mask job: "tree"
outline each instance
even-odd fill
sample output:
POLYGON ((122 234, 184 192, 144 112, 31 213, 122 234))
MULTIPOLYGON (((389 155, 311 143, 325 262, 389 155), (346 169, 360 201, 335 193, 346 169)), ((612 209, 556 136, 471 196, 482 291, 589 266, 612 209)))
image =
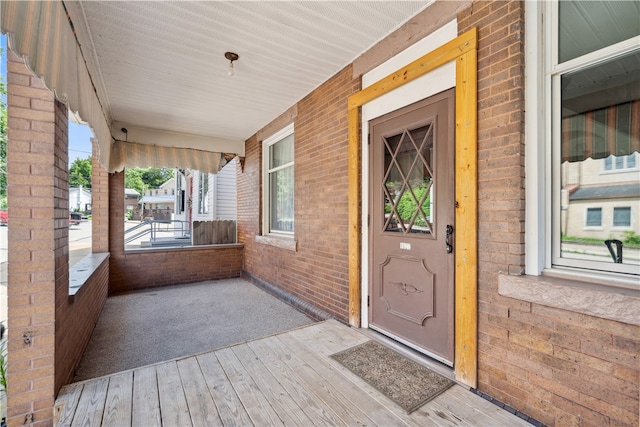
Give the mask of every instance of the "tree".
POLYGON ((135 189, 137 191, 141 194, 145 193, 144 192, 144 183, 142 179, 142 175, 143 169, 139 168, 129 168, 125 170, 125 188, 135 189))
POLYGON ((77 187, 81 186, 87 188, 91 188, 92 180, 92 159, 90 155, 85 159, 77 158, 72 164, 69 171, 69 185, 72 186, 77 187))
POLYGON ((142 174, 142 181, 146 184, 146 188, 157 188, 164 183, 173 177, 173 169, 161 168, 145 168, 142 174))
POLYGON ((173 170, 165 168, 130 168, 125 170, 125 187, 135 189, 142 195, 146 189, 155 188, 159 188, 164 183, 173 177, 173 170))

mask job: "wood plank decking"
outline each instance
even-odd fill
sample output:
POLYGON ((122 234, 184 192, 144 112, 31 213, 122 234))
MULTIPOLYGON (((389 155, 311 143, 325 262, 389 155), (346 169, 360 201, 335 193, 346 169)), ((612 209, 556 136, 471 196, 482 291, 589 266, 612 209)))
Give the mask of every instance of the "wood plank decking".
POLYGON ((284 333, 210 352, 148 366, 96 379, 70 384, 61 389, 54 410, 55 425, 63 426, 87 425, 92 426, 278 426, 282 425, 303 426, 526 426, 530 424, 457 385, 409 415, 386 397, 328 356, 369 340, 364 334, 334 321, 326 321, 284 333))

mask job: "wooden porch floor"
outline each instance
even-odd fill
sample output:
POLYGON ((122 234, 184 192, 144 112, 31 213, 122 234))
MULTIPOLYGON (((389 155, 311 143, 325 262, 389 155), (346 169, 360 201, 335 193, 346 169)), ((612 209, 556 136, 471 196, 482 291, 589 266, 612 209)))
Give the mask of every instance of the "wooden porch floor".
POLYGON ((326 321, 284 333, 214 351, 170 361, 64 386, 55 402, 54 419, 55 425, 122 426, 251 426, 316 426, 530 426, 527 422, 457 385, 409 415, 389 399, 331 358, 330 355, 369 340, 364 334, 334 321, 326 321))

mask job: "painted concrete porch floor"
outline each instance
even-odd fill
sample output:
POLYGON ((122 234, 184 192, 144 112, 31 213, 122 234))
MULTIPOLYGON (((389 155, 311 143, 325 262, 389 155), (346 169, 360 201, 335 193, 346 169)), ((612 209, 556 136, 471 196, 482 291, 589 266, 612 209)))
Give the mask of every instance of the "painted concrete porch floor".
POLYGON ((239 278, 217 281, 210 281, 152 289, 113 296, 108 298, 101 313, 92 336, 74 377, 73 381, 85 380, 147 365, 216 349, 277 333, 313 323, 311 318, 245 280, 239 278))
POLYGON ((220 349, 139 368, 95 379, 73 383, 62 388, 54 407, 55 425, 178 426, 204 425, 307 426, 527 426, 531 425, 457 384, 409 415, 396 404, 331 358, 330 355, 369 340, 367 336, 334 320, 329 320, 267 337, 220 349))

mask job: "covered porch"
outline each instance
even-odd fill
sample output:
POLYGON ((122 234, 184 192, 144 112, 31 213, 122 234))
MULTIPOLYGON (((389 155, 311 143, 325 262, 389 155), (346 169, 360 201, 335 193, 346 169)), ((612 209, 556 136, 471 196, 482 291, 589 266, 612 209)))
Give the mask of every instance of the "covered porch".
POLYGON ((304 425, 453 426, 487 426, 492 425, 527 426, 528 422, 457 384, 409 414, 383 394, 333 359, 331 355, 369 341, 371 336, 333 320, 327 320, 284 332, 211 351, 154 364, 64 386, 55 401, 54 425, 155 425, 159 426, 194 425, 304 425))
MULTIPOLYGON (((560 44, 546 25, 560 19, 559 3, 472 0, 277 2, 126 2, 56 1, 1 1, 0 31, 7 36, 7 109, 8 303, 7 425, 64 424, 178 424, 222 424, 237 416, 235 424, 514 425, 527 415, 545 425, 638 426, 639 278, 634 265, 606 265, 595 275, 586 261, 556 269, 553 260, 562 235, 552 198, 563 182, 539 172, 562 166, 550 138, 552 123, 531 127, 532 122, 561 119, 556 105, 538 90, 540 81, 558 77, 545 75, 546 60, 560 44), (117 294, 199 282, 243 278, 269 291, 322 322, 295 330, 288 329, 116 370, 84 383, 75 376, 103 307, 117 294), (132 250, 124 245, 125 168, 144 167, 187 168, 212 174, 231 169, 236 180, 237 243, 132 250), (446 200, 409 197, 429 223, 426 206, 437 205, 431 232, 402 234, 376 222, 400 207, 383 203, 406 179, 379 186, 375 168, 387 163, 388 140, 429 126, 446 129, 430 118, 446 115, 428 112, 374 139, 374 126, 433 96, 455 92, 455 101, 446 105, 447 153, 455 154, 439 161, 426 152, 443 152, 430 137, 407 151, 417 161, 420 183, 455 182, 454 190, 437 190, 446 200), (408 416, 328 356, 375 337, 376 326, 410 348, 417 348, 452 367, 446 374, 458 384, 408 416), (69 197, 69 116, 88 123, 93 130, 92 253, 70 268, 69 197), (375 284, 383 281, 400 297, 415 302, 417 292, 426 298, 415 313, 396 312, 395 324, 376 325, 375 315, 390 310, 375 284), (442 338, 446 353, 426 342, 413 343, 411 331, 431 316, 448 320, 442 338), (418 281, 400 279, 386 259, 406 259, 424 274, 418 281), (375 233, 402 235, 374 260, 375 233), (475 392, 518 410, 513 418, 475 392), (413 244, 419 240, 434 242, 434 249, 413 244), (448 266, 443 276, 428 267, 448 266), (437 214, 437 206, 446 207, 448 217, 437 214), (436 304, 432 295, 448 295, 436 304), (431 168, 448 174, 423 173, 431 168)), ((597 65, 601 59, 636 53, 640 35, 632 24, 618 26, 632 32, 585 59, 584 67, 597 65)), ((640 102, 635 95, 623 109, 630 147, 638 157, 640 102)), ((566 28, 598 28, 567 19, 566 28)), ((607 123, 617 123, 618 110, 608 109, 607 123)), ((119 329, 130 334, 144 330, 126 324, 119 329)), ((637 203, 618 210, 631 215, 637 203)), ((578 71, 578 63, 572 60, 567 72, 578 71)), ((573 6, 604 3, 574 1, 573 6)), ((247 310, 253 323, 262 320, 247 310)), ((175 343, 185 337, 171 332, 175 343)))

